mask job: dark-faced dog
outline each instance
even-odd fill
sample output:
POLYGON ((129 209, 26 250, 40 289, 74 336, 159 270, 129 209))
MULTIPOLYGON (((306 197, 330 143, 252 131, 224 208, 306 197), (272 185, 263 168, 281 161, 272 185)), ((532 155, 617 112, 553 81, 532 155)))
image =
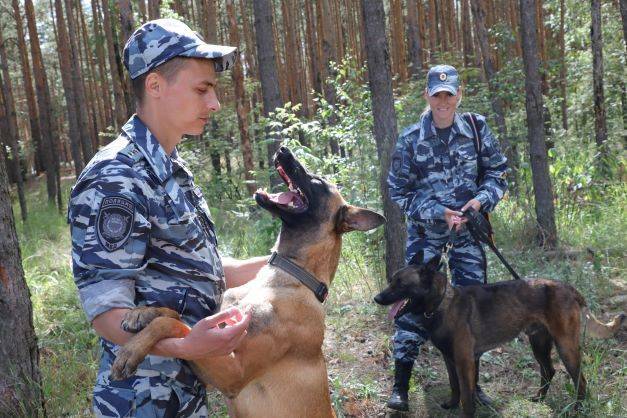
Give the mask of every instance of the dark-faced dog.
MULTIPOLYGON (((214 386, 231 399, 231 413, 238 417, 333 417, 326 367, 322 351, 325 323, 324 307, 313 292, 290 274, 270 263, 264 267, 253 280, 242 286, 226 290, 223 306, 250 306, 252 317, 247 336, 234 352, 227 356, 203 358, 193 361, 192 366, 196 374, 205 384, 214 386)), ((319 281, 329 286, 334 276, 339 260, 343 233, 355 230, 367 230, 375 228, 384 222, 384 217, 372 211, 347 205, 335 186, 318 176, 310 173, 297 161, 289 150, 282 147, 275 156, 275 168, 290 190, 272 195, 260 189, 254 196, 258 205, 280 218, 283 225, 274 250, 312 275, 319 281)), ((140 331, 120 350, 112 370, 112 378, 125 378, 133 374, 137 367, 156 342, 168 337, 185 337, 190 328, 179 320, 177 313, 166 308, 145 307, 134 309, 127 314, 123 326, 130 331, 140 331)))
MULTIPOLYGON (((541 375, 540 388, 533 400, 543 400, 555 371, 550 360, 553 343, 576 387, 578 404, 586 395, 586 381, 581 372, 580 335, 581 314, 586 302, 577 290, 566 283, 544 279, 516 280, 484 285, 474 285, 454 288, 448 284, 446 275, 438 271, 441 258, 437 257, 422 265, 410 265, 396 272, 388 287, 373 298, 378 304, 387 305, 406 299, 406 303, 399 312, 399 316, 407 312, 422 314, 424 327, 430 332, 431 341, 444 357, 452 392, 450 400, 441 406, 448 409, 462 403, 462 416, 469 417, 474 416, 475 408, 473 399, 478 373, 478 361, 481 354, 512 339, 522 332, 527 333, 535 357, 540 365, 541 375)), ((611 324, 605 325, 598 322, 592 315, 586 314, 587 332, 594 336, 607 337, 616 331, 622 322, 623 315, 618 316, 611 324), (603 331, 598 335, 593 335, 598 331, 603 331)))

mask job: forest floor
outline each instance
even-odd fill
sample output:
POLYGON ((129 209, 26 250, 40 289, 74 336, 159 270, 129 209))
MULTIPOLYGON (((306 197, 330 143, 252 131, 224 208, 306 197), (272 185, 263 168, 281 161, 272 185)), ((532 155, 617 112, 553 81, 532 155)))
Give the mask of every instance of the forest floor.
MULTIPOLYGON (((448 399, 449 389, 447 374, 440 353, 429 343, 425 344, 415 364, 410 392, 410 413, 391 415, 384 405, 391 390, 393 375, 393 361, 391 357, 391 337, 394 330, 385 310, 371 301, 377 290, 377 281, 356 267, 355 260, 361 254, 356 244, 348 241, 345 246, 340 266, 327 303, 326 335, 324 346, 333 405, 339 417, 405 416, 410 417, 454 417, 460 410, 445 411, 438 405, 448 399)), ((70 240, 65 215, 44 204, 44 184, 30 184, 29 189, 29 221, 17 225, 26 277, 31 293, 35 327, 39 338, 41 367, 49 417, 90 416, 91 394, 97 369, 98 339, 87 323, 79 303, 70 268, 70 240)), ((557 372, 545 401, 537 404, 528 401, 539 385, 539 371, 525 336, 520 336, 511 342, 483 355, 479 379, 483 388, 495 401, 495 408, 480 407, 477 412, 479 417, 548 417, 573 415, 574 388, 554 350, 554 361, 557 372)), ((511 248, 506 254, 524 275, 544 276, 571 281, 587 297, 600 319, 608 320, 612 314, 627 310, 627 283, 625 279, 624 256, 601 259, 601 274, 596 273, 586 255, 567 258, 548 259, 533 252, 516 255, 511 248)), ((627 417, 627 326, 615 338, 602 341, 586 338, 583 343, 583 372, 587 379, 589 392, 580 416, 603 417, 627 417)), ((226 410, 219 394, 212 392, 209 397, 211 416, 226 416, 226 410)), ((490 258, 491 277, 506 278, 506 274, 495 259, 490 258)), ((69 178, 64 184, 66 197, 71 182, 69 178)), ((19 219, 19 210, 14 205, 14 213, 19 219)))

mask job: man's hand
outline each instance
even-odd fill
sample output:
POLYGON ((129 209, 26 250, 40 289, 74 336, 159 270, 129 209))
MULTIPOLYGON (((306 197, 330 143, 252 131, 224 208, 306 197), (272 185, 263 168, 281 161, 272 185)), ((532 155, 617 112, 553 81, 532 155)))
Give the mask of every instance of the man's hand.
POLYGON ((475 211, 479 212, 481 208, 481 202, 474 198, 470 200, 462 207, 461 211, 463 212, 470 207, 472 207, 475 211))
POLYGON ((236 307, 231 307, 226 310, 205 318, 196 323, 186 337, 178 341, 178 352, 176 357, 188 360, 192 360, 204 357, 222 356, 230 354, 241 342, 245 338, 251 317, 250 309, 248 308, 242 311, 236 307), (226 324, 223 328, 218 327, 219 324, 226 324))
POLYGON ((444 213, 444 218, 448 226, 449 230, 455 228, 456 231, 458 231, 461 225, 467 221, 463 217, 462 212, 452 210, 448 208, 445 208, 444 213))

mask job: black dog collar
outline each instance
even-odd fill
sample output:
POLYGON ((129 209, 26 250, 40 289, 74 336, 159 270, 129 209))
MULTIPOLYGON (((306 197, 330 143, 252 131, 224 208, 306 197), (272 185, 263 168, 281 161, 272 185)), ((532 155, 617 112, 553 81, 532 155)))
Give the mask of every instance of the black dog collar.
POLYGON ((300 281, 304 285, 312 291, 318 300, 322 303, 324 303, 328 295, 328 287, 323 283, 319 281, 311 274, 285 257, 281 256, 277 252, 273 252, 267 264, 280 268, 300 281))

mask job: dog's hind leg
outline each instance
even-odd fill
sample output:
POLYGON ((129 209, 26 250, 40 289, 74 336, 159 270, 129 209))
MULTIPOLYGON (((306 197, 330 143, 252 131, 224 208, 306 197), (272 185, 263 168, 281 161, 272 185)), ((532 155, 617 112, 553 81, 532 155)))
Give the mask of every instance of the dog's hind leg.
POLYGON ((455 365, 453 359, 449 356, 443 355, 445 362, 448 374, 449 382, 451 389, 451 396, 449 401, 441 404, 442 408, 447 409, 455 408, 459 405, 460 395, 459 380, 455 369, 455 365))
POLYGON ((573 383, 577 391, 577 408, 580 407, 580 401, 584 399, 586 394, 586 381, 581 369, 581 355, 579 345, 579 327, 575 328, 570 328, 571 331, 569 335, 555 336, 555 343, 560 357, 573 381, 573 383))
POLYGON ((540 371, 541 375, 540 386, 536 394, 532 399, 535 402, 539 401, 544 399, 549 388, 552 379, 555 373, 555 370, 552 364, 551 355, 553 340, 547 329, 543 326, 535 329, 528 334, 529 339, 535 359, 537 360, 540 366, 540 371))

